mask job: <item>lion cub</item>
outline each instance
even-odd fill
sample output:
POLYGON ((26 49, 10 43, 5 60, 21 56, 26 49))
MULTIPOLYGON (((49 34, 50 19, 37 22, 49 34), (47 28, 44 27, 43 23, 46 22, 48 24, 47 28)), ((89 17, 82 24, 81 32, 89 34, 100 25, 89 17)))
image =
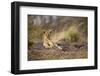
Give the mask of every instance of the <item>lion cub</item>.
POLYGON ((51 35, 52 30, 48 30, 50 31, 44 31, 43 34, 43 46, 46 48, 50 48, 57 47, 58 49, 62 49, 62 48, 52 41, 50 37, 51 35))

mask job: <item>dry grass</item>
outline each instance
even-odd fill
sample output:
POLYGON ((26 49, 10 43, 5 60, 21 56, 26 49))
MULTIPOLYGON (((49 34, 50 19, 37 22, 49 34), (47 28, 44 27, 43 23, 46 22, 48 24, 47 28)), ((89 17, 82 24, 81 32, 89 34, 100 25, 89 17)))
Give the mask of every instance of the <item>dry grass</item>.
POLYGON ((28 59, 29 61, 34 60, 53 60, 58 59, 56 60, 61 59, 79 59, 88 58, 88 51, 87 47, 88 48, 87 44, 88 40, 87 42, 88 36, 87 32, 88 27, 87 26, 88 22, 88 18, 86 17, 79 17, 63 16, 48 16, 38 15, 40 16, 36 15, 29 15, 28 18, 28 59), (61 45, 62 50, 57 49, 59 48, 54 47, 50 49, 47 49, 43 47, 43 38, 42 40, 43 32, 44 30, 48 31, 49 30, 53 30, 53 31, 50 36, 50 39, 53 41, 51 42, 57 43, 60 47, 61 45), (57 20, 54 20, 54 18, 57 18, 57 20), (46 21, 48 20, 49 22, 46 21))

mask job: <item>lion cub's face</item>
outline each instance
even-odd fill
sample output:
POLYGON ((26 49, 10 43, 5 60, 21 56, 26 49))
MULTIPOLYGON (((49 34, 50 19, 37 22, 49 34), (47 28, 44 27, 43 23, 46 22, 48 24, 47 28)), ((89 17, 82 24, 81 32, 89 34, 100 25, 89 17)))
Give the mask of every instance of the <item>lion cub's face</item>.
POLYGON ((44 30, 46 31, 43 31, 43 37, 49 39, 50 39, 50 38, 52 31, 53 30, 47 30, 49 31, 44 30))
POLYGON ((54 43, 50 37, 52 32, 52 30, 48 30, 50 31, 44 31, 43 34, 43 46, 46 48, 50 48, 57 47, 59 49, 63 49, 55 43, 54 43))
POLYGON ((52 48, 54 46, 52 41, 50 37, 51 35, 52 30, 46 30, 48 31, 43 31, 43 46, 46 48, 52 48))

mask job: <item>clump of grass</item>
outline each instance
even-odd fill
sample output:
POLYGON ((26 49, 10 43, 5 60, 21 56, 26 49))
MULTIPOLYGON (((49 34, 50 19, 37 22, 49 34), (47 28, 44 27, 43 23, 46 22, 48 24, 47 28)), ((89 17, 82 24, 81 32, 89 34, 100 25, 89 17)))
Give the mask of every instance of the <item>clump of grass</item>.
POLYGON ((65 33, 65 38, 66 40, 71 42, 75 42, 79 41, 79 38, 80 34, 77 27, 76 26, 73 26, 69 27, 69 28, 65 33))
POLYGON ((34 43, 32 41, 28 41, 28 49, 30 49, 34 43))

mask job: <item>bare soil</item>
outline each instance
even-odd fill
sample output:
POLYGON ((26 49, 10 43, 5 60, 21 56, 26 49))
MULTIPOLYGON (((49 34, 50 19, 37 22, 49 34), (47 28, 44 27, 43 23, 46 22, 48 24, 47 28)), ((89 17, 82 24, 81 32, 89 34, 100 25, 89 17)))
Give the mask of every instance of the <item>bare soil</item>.
POLYGON ((32 46, 33 47, 28 50, 28 59, 29 61, 36 60, 54 60, 58 59, 56 60, 61 59, 81 59, 88 58, 87 43, 75 43, 71 44, 73 43, 70 44, 66 43, 68 44, 65 43, 61 44, 57 44, 62 47, 62 50, 59 49, 55 47, 51 49, 47 49, 43 47, 42 43, 36 43, 38 44, 35 44, 32 46))

